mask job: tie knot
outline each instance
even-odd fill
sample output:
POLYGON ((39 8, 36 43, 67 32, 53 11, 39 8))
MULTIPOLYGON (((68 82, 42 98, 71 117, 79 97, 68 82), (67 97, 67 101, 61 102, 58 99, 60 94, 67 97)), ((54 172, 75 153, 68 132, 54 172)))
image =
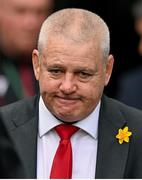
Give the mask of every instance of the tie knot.
POLYGON ((72 125, 61 124, 57 126, 56 125, 55 129, 59 136, 60 136, 61 140, 66 139, 66 140, 71 138, 71 137, 79 128, 72 125))

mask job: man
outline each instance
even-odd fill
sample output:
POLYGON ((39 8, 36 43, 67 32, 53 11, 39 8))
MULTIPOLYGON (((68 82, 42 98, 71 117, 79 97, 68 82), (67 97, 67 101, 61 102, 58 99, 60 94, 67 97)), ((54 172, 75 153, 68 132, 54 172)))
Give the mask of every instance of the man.
POLYGON ((37 89, 37 86, 35 81, 31 64, 31 56, 32 50, 36 47, 38 34, 42 23, 48 15, 52 13, 53 7, 53 0, 1 0, 0 5, 0 64, 0 105, 7 104, 22 98, 22 97, 34 95, 37 89))
POLYGON ((112 72, 114 59, 112 55, 109 55, 109 31, 107 26, 103 20, 97 15, 86 10, 70 8, 58 11, 47 18, 42 25, 38 42, 38 50, 33 50, 32 58, 35 76, 39 82, 40 90, 40 96, 20 101, 0 109, 0 114, 3 122, 15 146, 15 150, 22 163, 25 175, 20 178, 81 178, 85 179, 90 178, 142 178, 141 164, 142 160, 142 149, 141 145, 142 137, 142 125, 141 121, 142 117, 142 112, 111 99, 103 95, 104 88, 108 83, 112 72), (71 128, 74 133, 70 132, 71 128))
MULTIPOLYGON (((132 70, 126 72, 122 74, 118 82, 118 92, 116 98, 121 101, 129 105, 142 110, 142 84, 139 82, 142 82, 142 66, 140 66, 132 70)), ((139 35, 138 52, 140 56, 141 59, 142 57, 142 0, 138 0, 134 5, 133 8, 134 22, 135 20, 134 26, 135 24, 135 29, 138 35, 139 35)))

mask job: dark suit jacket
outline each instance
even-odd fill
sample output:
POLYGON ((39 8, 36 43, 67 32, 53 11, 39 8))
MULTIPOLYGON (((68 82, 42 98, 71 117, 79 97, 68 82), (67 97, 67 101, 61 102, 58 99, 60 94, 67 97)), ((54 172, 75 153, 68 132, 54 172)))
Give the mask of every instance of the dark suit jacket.
MULTIPOLYGON (((97 157, 96 174, 96 178, 142 178, 142 112, 127 106, 119 102, 103 96, 102 101, 100 113, 98 133, 98 148, 97 157), (128 143, 119 144, 116 138, 116 134, 118 133, 118 129, 123 127, 127 125, 133 134, 130 138, 130 142, 128 143)), ((21 178, 36 178, 37 148, 38 117, 38 99, 39 98, 35 97, 27 100, 23 100, 7 106, 0 109, 0 113, 3 122, 15 146, 15 150, 21 162, 20 166, 17 170, 25 173, 21 175, 21 178)), ((11 176, 8 178, 17 178, 11 176)))
POLYGON ((17 178, 24 177, 25 173, 22 167, 23 166, 17 153, 14 145, 12 139, 11 139, 7 130, 4 125, 4 124, 0 117, 0 178, 6 178, 13 177, 17 178))

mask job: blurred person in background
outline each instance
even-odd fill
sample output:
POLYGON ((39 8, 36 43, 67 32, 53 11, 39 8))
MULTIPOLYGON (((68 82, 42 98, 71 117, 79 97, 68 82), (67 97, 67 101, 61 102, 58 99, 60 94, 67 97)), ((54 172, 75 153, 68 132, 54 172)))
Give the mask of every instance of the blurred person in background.
MULTIPOLYGON (((139 67, 132 70, 128 71, 120 77, 118 85, 118 91, 117 96, 116 98, 121 101, 129 105, 137 108, 142 109, 142 71, 142 66, 139 66, 139 67)), ((135 29, 138 35, 139 35, 138 52, 142 59, 142 0, 138 0, 133 6, 132 10, 134 17, 134 23, 135 29)))
POLYGON ((0 105, 4 105, 13 102, 26 96, 30 96, 35 94, 38 88, 35 80, 33 77, 33 72, 31 64, 31 52, 36 46, 39 30, 43 21, 44 21, 46 17, 52 13, 53 9, 53 0, 1 0, 0 5, 0 105))

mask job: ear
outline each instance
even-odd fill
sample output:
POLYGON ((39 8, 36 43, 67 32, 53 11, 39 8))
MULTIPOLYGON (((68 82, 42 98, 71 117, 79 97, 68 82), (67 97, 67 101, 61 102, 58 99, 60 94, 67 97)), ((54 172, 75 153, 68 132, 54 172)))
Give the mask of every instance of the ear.
POLYGON ((109 55, 106 66, 106 70, 105 79, 105 86, 107 86, 109 82, 112 72, 113 69, 114 59, 112 55, 109 55))
POLYGON ((38 50, 34 49, 32 53, 32 58, 33 68, 36 80, 39 80, 40 72, 40 63, 39 54, 38 50))

